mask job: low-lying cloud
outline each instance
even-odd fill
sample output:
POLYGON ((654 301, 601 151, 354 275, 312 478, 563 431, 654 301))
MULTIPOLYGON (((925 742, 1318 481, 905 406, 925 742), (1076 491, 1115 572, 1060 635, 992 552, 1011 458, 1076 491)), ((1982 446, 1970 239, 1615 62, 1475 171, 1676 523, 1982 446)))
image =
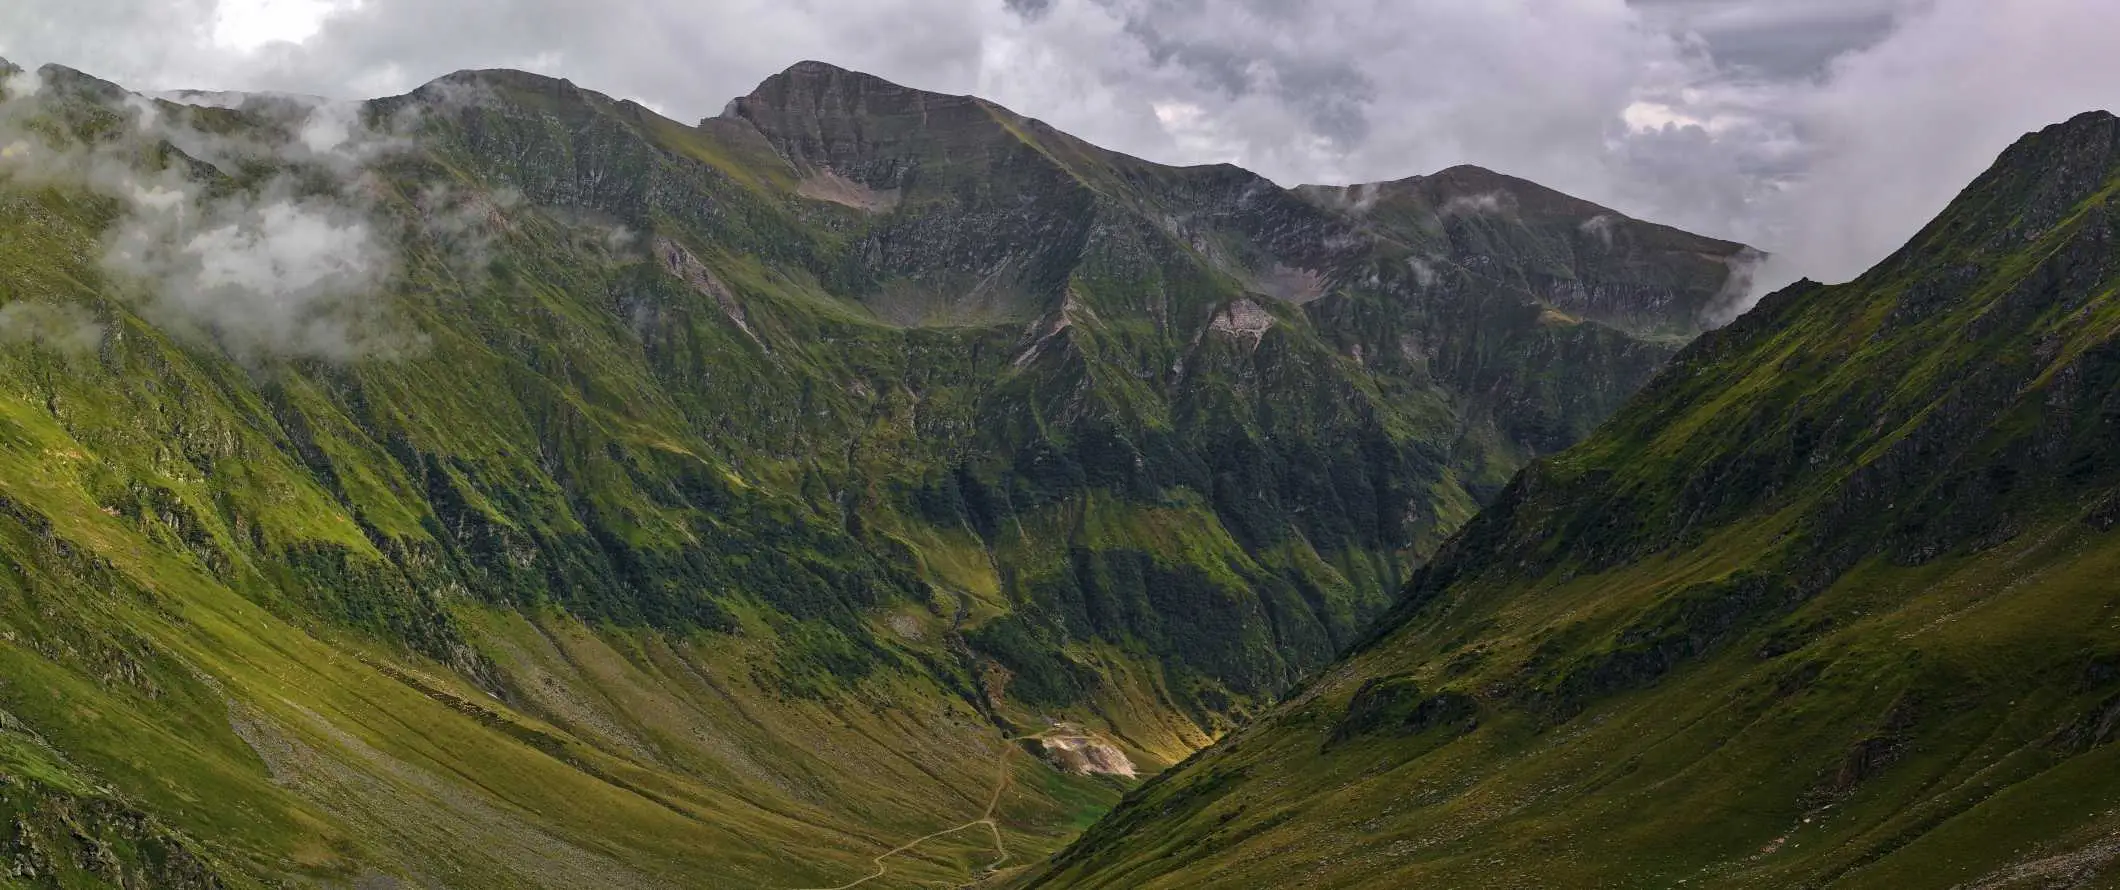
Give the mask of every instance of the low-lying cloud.
POLYGON ((1439 212, 1445 216, 1492 216, 1504 213, 1507 207, 1508 196, 1500 192, 1486 192, 1470 195, 1461 195, 1453 197, 1445 203, 1439 212))
POLYGON ((402 344, 389 330, 379 295, 395 271, 395 254, 364 213, 329 198, 299 196, 276 184, 260 194, 214 201, 185 191, 143 191, 133 194, 131 213, 109 235, 103 267, 121 280, 143 283, 150 295, 143 311, 166 327, 211 335, 235 352, 346 360, 398 351, 402 344))
MULTIPOLYGON (((129 129, 120 137, 86 144, 34 125, 48 113, 47 102, 91 101, 44 83, 35 74, 13 77, 0 107, 0 179, 22 185, 79 188, 115 201, 123 211, 104 235, 100 264, 110 294, 130 303, 144 317, 171 332, 217 343, 238 358, 292 357, 344 361, 399 354, 418 342, 392 329, 383 294, 399 271, 397 248, 372 207, 373 179, 363 172, 366 165, 402 142, 362 125, 359 106, 327 103, 281 107, 288 135, 282 138, 229 135, 192 126, 180 108, 130 94, 107 106, 129 129), (261 164, 283 171, 240 189, 214 176, 261 164), (163 143, 182 153, 180 161, 158 170, 141 160, 163 143)), ((76 347, 87 341, 86 329, 52 306, 14 303, 0 320, 21 339, 76 347)))
POLYGON ((2113 35, 2120 34, 2120 3, 2067 0, 2014 0, 2008 3, 1938 0, 1907 14, 1893 33, 1872 48, 1836 60, 1824 82, 1791 95, 1782 111, 1803 135, 1806 155, 1801 174, 1778 182, 1759 199, 1758 239, 1777 250, 1763 277, 1768 287, 1802 276, 1834 282, 1856 276, 1905 242, 2022 134, 2094 109, 2120 110, 2120 53, 2113 52, 2113 35))
POLYGON ((102 344, 107 331, 104 326, 87 307, 74 304, 44 302, 32 299, 19 299, 0 307, 0 344, 36 344, 67 355, 81 355, 95 352, 102 344))

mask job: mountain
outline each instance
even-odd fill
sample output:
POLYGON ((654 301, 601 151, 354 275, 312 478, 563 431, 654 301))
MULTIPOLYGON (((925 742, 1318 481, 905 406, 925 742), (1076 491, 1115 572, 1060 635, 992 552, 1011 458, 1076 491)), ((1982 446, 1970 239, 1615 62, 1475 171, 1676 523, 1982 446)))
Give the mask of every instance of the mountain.
POLYGON ((2120 587, 2120 425, 2120 119, 2098 112, 2024 138, 1902 250, 1848 285, 1797 284, 1693 344, 1592 438, 1527 468, 1419 572, 1372 636, 1269 714, 1138 789, 1027 887, 2080 887, 2109 885, 2120 866, 2116 725, 2120 725, 2120 587))
POLYGON ((805 62, 695 126, 550 78, 510 71, 459 72, 400 97, 342 105, 293 96, 189 92, 149 97, 65 68, 7 72, 0 121, 0 768, 11 881, 38 886, 780 887, 946 883, 1052 852, 1146 773, 1188 756, 1357 639, 1409 572, 1528 460, 1572 444, 1615 412, 1742 282, 1749 250, 1662 229, 1481 170, 1348 191, 1283 189, 1235 167, 1171 168, 1108 152, 981 100, 923 92, 805 62))

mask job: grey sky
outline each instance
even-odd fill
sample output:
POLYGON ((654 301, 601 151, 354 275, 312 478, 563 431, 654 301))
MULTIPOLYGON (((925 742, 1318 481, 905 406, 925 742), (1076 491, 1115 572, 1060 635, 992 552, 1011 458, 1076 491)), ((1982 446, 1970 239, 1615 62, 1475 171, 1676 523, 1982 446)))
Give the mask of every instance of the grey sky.
POLYGON ((1468 161, 1528 177, 1647 218, 1747 241, 1780 254, 1784 276, 1849 277, 1897 246, 2018 134, 2094 107, 2120 107, 2120 57, 2108 44, 2120 30, 2120 4, 2107 0, 1290 0, 205 0, 9 0, 0 11, 0 54, 24 63, 62 62, 138 88, 274 89, 346 97, 395 93, 457 68, 507 66, 553 73, 687 120, 711 114, 764 77, 802 58, 822 59, 928 89, 981 94, 1109 147, 1172 163, 1235 161, 1284 183, 1394 179, 1468 161), (259 21, 302 20, 299 43, 231 39, 259 21))
POLYGON ((1821 75, 1832 60, 1845 53, 1874 44, 1887 35, 1902 13, 1914 6, 1904 0, 1668 0, 1633 0, 1632 5, 1654 25, 1674 32, 1699 34, 1723 67, 1750 71, 1767 78, 1800 78, 1821 75))

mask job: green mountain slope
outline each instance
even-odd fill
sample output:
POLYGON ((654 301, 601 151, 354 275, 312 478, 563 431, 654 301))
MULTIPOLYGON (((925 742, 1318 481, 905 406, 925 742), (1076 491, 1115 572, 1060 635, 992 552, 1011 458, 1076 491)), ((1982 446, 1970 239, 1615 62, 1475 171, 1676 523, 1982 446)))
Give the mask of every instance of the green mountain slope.
POLYGON ((1114 802, 1130 778, 1184 757, 1352 641, 1409 570, 1529 458, 1575 442, 1651 376, 1748 261, 1743 248, 1629 222, 1518 183, 1521 200, 1370 215, 1227 168, 1173 169, 1103 151, 977 99, 936 96, 806 62, 696 127, 534 74, 466 71, 404 96, 344 107, 276 96, 141 96, 62 68, 8 73, 0 130, 0 773, 18 828, 4 849, 22 886, 837 886, 879 870, 869 887, 927 886, 1042 857, 1114 802))
POLYGON ((2119 542, 2120 444, 2114 421, 2120 388, 2120 120, 2101 112, 2025 138, 1902 251, 1846 286, 1796 285, 1694 344, 1593 438, 1527 469, 1420 573, 1375 636, 1271 714, 1139 790, 1028 885, 1039 887, 2061 887, 2107 886, 2120 871, 2114 726, 2120 704, 2119 542))

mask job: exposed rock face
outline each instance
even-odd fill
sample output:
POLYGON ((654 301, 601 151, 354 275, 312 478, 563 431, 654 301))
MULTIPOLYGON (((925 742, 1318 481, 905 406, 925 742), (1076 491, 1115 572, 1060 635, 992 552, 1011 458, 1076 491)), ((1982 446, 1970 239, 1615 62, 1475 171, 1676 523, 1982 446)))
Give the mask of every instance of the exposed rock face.
POLYGON ((736 297, 727 285, 719 280, 704 264, 685 247, 666 237, 658 236, 654 241, 653 250, 668 272, 698 292, 711 298, 727 319, 746 335, 763 347, 764 343, 751 328, 736 297))
POLYGON ((828 170, 820 170, 804 178, 798 192, 803 197, 828 201, 868 212, 887 212, 895 208, 901 197, 897 189, 877 189, 862 185, 828 170))
POLYGON ((1055 731, 1036 737, 1036 744, 1042 749, 1043 755, 1061 769, 1079 775, 1101 775, 1131 779, 1136 777, 1136 767, 1122 749, 1108 740, 1092 735, 1082 734, 1079 728, 1064 726, 1055 731))
POLYGON ((1265 334, 1272 329, 1275 322, 1270 312, 1258 304, 1248 299, 1241 299, 1232 303, 1218 314, 1210 325, 1211 330, 1255 345, 1262 341, 1265 334))
MULTIPOLYGON (((1035 887, 1378 886, 2075 886, 2109 879, 2117 830, 2114 729, 2120 722, 2120 630, 2113 567, 2120 559, 2120 387, 2120 118, 2096 112, 2024 138, 1902 250, 1848 285, 1796 284, 1693 344, 1591 439, 1526 469, 1418 573, 1373 637, 1279 708, 1136 793, 1030 884, 1035 887)), ((1464 213, 1509 212, 1500 198, 1464 213)))
POLYGON ((111 789, 89 787, 46 740, 33 733, 12 714, 0 710, 0 838, 0 880, 12 886, 47 888, 93 887, 219 890, 224 887, 216 864, 202 854, 199 843, 172 830, 151 815, 111 795, 111 789))
POLYGON ((14 818, 0 844, 0 877, 23 887, 100 886, 165 890, 218 890, 225 886, 211 865, 188 847, 189 842, 172 834, 147 815, 110 800, 49 794, 10 782, 0 793, 0 804, 14 818))

